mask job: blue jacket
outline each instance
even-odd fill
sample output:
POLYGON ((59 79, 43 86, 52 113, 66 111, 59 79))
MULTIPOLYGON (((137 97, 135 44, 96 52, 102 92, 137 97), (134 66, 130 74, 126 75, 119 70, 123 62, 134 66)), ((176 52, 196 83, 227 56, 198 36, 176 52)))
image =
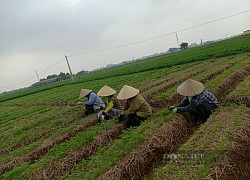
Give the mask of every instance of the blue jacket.
POLYGON ((88 100, 87 102, 83 102, 83 103, 85 106, 88 105, 92 105, 100 107, 105 105, 101 98, 98 96, 93 92, 92 91, 89 95, 88 100))

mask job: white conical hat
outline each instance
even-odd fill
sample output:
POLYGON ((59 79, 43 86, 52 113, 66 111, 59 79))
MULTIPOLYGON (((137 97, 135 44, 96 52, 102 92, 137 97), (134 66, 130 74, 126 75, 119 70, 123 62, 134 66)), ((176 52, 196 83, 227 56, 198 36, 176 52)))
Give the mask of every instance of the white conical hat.
POLYGON ((195 96, 201 93, 205 89, 203 84, 197 81, 190 79, 188 79, 177 88, 177 92, 182 95, 185 96, 195 96))
POLYGON ((80 94, 79 99, 83 98, 89 94, 91 91, 92 93, 92 90, 86 89, 81 89, 81 90, 80 94))
POLYGON ((139 95, 139 90, 127 85, 124 85, 123 88, 122 88, 117 96, 117 99, 122 100, 131 98, 137 95, 138 93, 139 95))
POLYGON ((116 93, 116 91, 110 87, 106 85, 105 85, 98 91, 97 95, 100 96, 110 96, 116 93))

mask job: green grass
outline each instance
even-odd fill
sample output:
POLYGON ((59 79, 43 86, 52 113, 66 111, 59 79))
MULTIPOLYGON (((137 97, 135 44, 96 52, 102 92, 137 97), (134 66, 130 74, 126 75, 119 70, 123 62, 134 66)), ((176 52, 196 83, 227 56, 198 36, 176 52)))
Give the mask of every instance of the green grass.
POLYGON ((233 90, 230 94, 229 93, 227 97, 233 97, 246 96, 250 96, 250 74, 246 79, 237 86, 234 91, 233 90))

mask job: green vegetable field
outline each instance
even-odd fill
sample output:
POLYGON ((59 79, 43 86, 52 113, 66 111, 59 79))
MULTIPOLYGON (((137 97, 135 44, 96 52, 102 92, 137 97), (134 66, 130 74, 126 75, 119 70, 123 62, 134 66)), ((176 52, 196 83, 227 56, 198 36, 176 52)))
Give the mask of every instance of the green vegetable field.
POLYGON ((105 180, 140 179, 170 179, 244 179, 250 179, 250 61, 250 36, 246 35, 174 53, 90 74, 77 79, 74 83, 67 81, 25 90, 0 96, 0 179, 83 179, 90 180, 101 179, 105 180), (153 109, 153 115, 138 127, 128 127, 114 119, 98 123, 96 114, 85 117, 83 107, 76 105, 81 89, 86 88, 97 92, 103 85, 107 85, 119 91, 125 83, 139 89, 141 94, 149 103, 153 109), (198 126, 193 123, 192 117, 188 114, 177 114, 170 111, 168 107, 179 103, 183 98, 176 93, 176 88, 189 77, 203 83, 206 88, 217 96, 221 104, 210 117, 206 123, 198 126))

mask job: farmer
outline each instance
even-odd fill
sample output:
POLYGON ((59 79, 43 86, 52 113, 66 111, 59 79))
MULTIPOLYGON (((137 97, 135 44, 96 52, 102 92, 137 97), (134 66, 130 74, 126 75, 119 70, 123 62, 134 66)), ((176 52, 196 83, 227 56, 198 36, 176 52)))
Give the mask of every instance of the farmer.
POLYGON ((88 115, 96 112, 97 111, 95 110, 102 109, 106 106, 105 105, 101 98, 95 94, 92 90, 86 89, 82 89, 80 93, 79 99, 86 97, 88 98, 88 101, 86 102, 78 102, 78 104, 83 104, 85 107, 85 115, 88 115))
POLYGON ((218 107, 219 103, 217 99, 212 93, 205 89, 203 84, 197 81, 190 79, 188 79, 177 88, 177 92, 181 95, 185 96, 185 97, 182 103, 176 106, 170 106, 170 109, 174 112, 180 113, 183 112, 194 112, 197 116, 197 124, 205 123, 206 121, 209 117, 212 112, 211 110, 213 110, 218 107))
POLYGON ((127 85, 124 85, 122 89, 120 91, 117 97, 117 99, 122 100, 126 100, 125 104, 124 109, 120 114, 120 119, 123 119, 125 115, 128 119, 128 126, 138 126, 147 118, 152 115, 152 110, 148 103, 147 103, 141 95, 139 95, 139 90, 127 85))
POLYGON ((99 96, 107 97, 107 106, 105 110, 101 110, 98 114, 98 118, 101 120, 105 120, 104 119, 108 120, 110 118, 114 117, 119 116, 120 113, 122 108, 119 101, 117 99, 116 94, 115 96, 116 91, 110 87, 106 85, 104 85, 99 91, 97 94, 99 96))

